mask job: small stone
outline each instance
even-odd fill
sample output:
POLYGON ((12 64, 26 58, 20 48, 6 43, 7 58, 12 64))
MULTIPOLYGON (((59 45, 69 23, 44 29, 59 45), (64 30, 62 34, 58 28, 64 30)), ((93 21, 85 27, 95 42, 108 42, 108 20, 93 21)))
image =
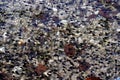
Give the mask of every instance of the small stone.
POLYGON ((39 23, 38 25, 39 27, 43 27, 45 25, 43 23, 39 23))
POLYGON ((58 37, 60 34, 59 30, 56 34, 58 37))
POLYGON ((78 38, 78 43, 82 43, 83 41, 81 37, 78 38))
POLYGON ((120 31, 119 27, 116 31, 119 32, 120 32, 120 31))
POLYGON ((48 77, 49 76, 48 73, 50 70, 48 70, 43 73, 43 74, 47 76, 48 77))
POLYGON ((49 62, 50 63, 54 62, 54 60, 52 59, 50 59, 49 62))
POLYGON ((63 56, 59 56, 59 60, 62 60, 63 58, 63 56))
POLYGON ((120 14, 119 12, 116 16, 119 18, 120 18, 120 14))
POLYGON ((80 7, 83 9, 85 9, 88 8, 84 5, 80 7))
POLYGON ((74 62, 74 66, 77 66, 75 67, 79 66, 79 63, 74 62))
POLYGON ((20 80, 25 80, 25 76, 22 76, 20 80))
POLYGON ((116 80, 120 80, 120 77, 115 78, 117 79, 113 79, 116 80))
POLYGON ((56 12, 58 11, 57 8, 52 8, 53 11, 56 12))
POLYGON ((77 78, 77 74, 73 74, 71 78, 71 80, 75 80, 77 78))
POLYGON ((15 73, 14 74, 19 76, 22 72, 23 72, 21 67, 20 66, 16 66, 11 70, 15 73))
POLYGON ((39 0, 42 2, 44 0, 39 0))
POLYGON ((18 42, 19 45, 23 45, 25 43, 23 39, 20 39, 18 42))
POLYGON ((94 13, 96 16, 99 12, 100 11, 95 11, 94 13))
POLYGON ((93 11, 93 7, 91 6, 87 6, 87 8, 88 10, 93 11))
POLYGON ((74 56, 76 52, 75 47, 71 44, 66 44, 64 48, 65 54, 70 57, 73 57, 74 56))
POLYGON ((83 25, 79 25, 83 28, 85 28, 85 26, 83 25))
POLYGON ((68 17, 68 15, 65 11, 61 10, 62 11, 59 11, 58 15, 60 19, 64 19, 68 17))
POLYGON ((89 69, 90 68, 90 64, 87 62, 83 61, 79 61, 79 67, 78 65, 79 71, 85 71, 89 69))
POLYGON ((1 47, 0 50, 0 52, 5 53, 5 47, 1 47))
POLYGON ((4 41, 6 41, 7 35, 6 37, 7 33, 8 32, 4 32, 4 34, 2 36, 4 41))
POLYGON ((92 39, 91 38, 90 43, 93 43, 96 42, 92 39))
POLYGON ((61 24, 62 22, 65 26, 68 22, 67 20, 61 20, 61 24))
POLYGON ((58 57, 53 57, 53 60, 58 60, 58 57))
POLYGON ((79 60, 79 61, 83 59, 81 58, 83 57, 79 56, 75 59, 78 60, 79 60))

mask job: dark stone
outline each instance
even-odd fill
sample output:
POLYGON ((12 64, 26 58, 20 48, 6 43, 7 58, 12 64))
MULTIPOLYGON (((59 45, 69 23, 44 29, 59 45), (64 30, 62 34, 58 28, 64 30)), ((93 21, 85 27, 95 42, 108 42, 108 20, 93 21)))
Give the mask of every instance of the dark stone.
POLYGON ((67 56, 72 57, 75 55, 76 51, 73 45, 71 44, 66 44, 64 48, 65 53, 67 56))
POLYGON ((90 68, 90 64, 87 62, 83 61, 79 61, 79 67, 78 67, 80 71, 85 71, 89 69, 90 68))

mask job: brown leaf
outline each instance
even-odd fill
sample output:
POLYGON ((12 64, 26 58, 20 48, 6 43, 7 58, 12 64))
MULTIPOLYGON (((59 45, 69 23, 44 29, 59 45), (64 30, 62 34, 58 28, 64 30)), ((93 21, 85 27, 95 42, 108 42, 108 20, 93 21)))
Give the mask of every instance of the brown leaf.
POLYGON ((85 79, 86 80, 103 80, 101 79, 98 77, 97 77, 92 76, 85 79))
POLYGON ((47 69, 48 68, 44 65, 40 64, 36 67, 35 72, 39 75, 46 71, 47 69))
POLYGON ((74 56, 76 52, 75 47, 71 44, 66 44, 64 48, 65 54, 70 57, 73 57, 74 56))

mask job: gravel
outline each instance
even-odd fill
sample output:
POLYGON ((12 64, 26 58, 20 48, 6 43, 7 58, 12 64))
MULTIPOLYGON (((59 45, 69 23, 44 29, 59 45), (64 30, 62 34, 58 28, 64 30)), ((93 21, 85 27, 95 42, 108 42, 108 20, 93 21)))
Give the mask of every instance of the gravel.
POLYGON ((84 80, 91 75, 98 77, 103 80, 119 80, 120 75, 120 68, 119 70, 120 62, 120 42, 119 38, 120 28, 120 17, 119 6, 120 0, 106 0, 108 1, 100 0, 44 0, 4 0, 0 0, 0 66, 0 76, 2 76, 0 79, 4 80, 69 80, 84 80), (64 47, 69 44, 72 46, 70 49, 64 47), (74 53, 74 55, 67 56, 72 53, 74 53), (71 49, 74 47, 75 50, 71 49), (39 64, 41 64, 41 68, 39 64), (35 70, 38 69, 38 71, 35 70))

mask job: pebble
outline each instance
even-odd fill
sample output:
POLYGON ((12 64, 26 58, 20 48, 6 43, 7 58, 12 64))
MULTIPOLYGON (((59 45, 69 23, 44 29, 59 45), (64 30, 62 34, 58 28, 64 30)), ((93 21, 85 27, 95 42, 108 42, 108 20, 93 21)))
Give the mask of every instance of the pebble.
POLYGON ((83 43, 83 41, 81 37, 78 38, 78 41, 79 45, 81 43, 83 43))
POLYGON ((67 20, 61 20, 61 24, 62 22, 65 26, 66 24, 67 26, 68 22, 67 20))
POLYGON ((81 6, 82 9, 86 9, 87 7, 84 5, 81 6))
POLYGON ((63 58, 63 56, 59 56, 59 60, 62 60, 63 58))
POLYGON ((14 74, 14 76, 19 77, 20 75, 23 71, 21 67, 22 66, 15 66, 12 70, 14 74))
POLYGON ((83 28, 85 28, 85 26, 81 24, 80 26, 83 28))
POLYGON ((119 18, 120 18, 120 14, 119 12, 116 16, 119 18))
POLYGON ((99 11, 95 11, 94 14, 97 15, 98 15, 99 11))
POLYGON ((96 42, 92 39, 91 38, 90 43, 94 43, 96 42))
POLYGON ((87 62, 83 61, 79 61, 79 66, 78 67, 80 71, 86 71, 90 68, 90 64, 87 62))
POLYGON ((49 62, 50 64, 55 61, 52 59, 50 59, 49 62))
POLYGON ((38 23, 39 28, 40 27, 44 27, 45 25, 42 23, 38 23))
POLYGON ((5 53, 5 47, 0 47, 0 51, 1 53, 5 53))
POLYGON ((120 32, 120 31, 119 27, 116 31, 119 32, 120 32))
POLYGON ((120 77, 115 78, 117 79, 113 79, 116 80, 120 80, 120 77))
POLYGON ((68 17, 68 15, 64 10, 60 10, 58 14, 58 15, 60 19, 64 19, 68 17))
POLYGON ((3 36, 2 34, 3 40, 4 41, 6 41, 7 37, 7 32, 4 32, 3 36))
POLYGON ((22 76, 20 80, 25 80, 25 76, 22 76))
POLYGON ((108 53, 114 53, 118 52, 119 48, 118 43, 118 38, 116 38, 117 34, 120 32, 119 27, 119 21, 120 15, 119 10, 119 6, 117 2, 110 5, 107 3, 111 0, 107 0, 105 4, 103 3, 106 1, 83 0, 66 0, 68 1, 60 0, 17 0, 7 1, 1 0, 0 11, 0 24, 2 25, 0 28, 0 53, 6 53, 4 54, 0 54, 0 65, 1 65, 0 69, 7 73, 10 73, 11 75, 15 75, 15 80, 22 79, 22 76, 25 76, 25 79, 36 80, 36 79, 43 80, 39 77, 46 77, 52 80, 78 80, 74 78, 80 77, 79 80, 84 80, 88 78, 89 80, 91 79, 86 76, 92 73, 101 78, 105 80, 106 76, 113 80, 114 77, 119 76, 119 73, 111 73, 115 69, 108 67, 114 64, 111 61, 115 60, 119 61, 119 55, 112 55, 108 53), (105 29, 105 23, 99 21, 102 20, 108 22, 109 30, 105 29), (30 64, 29 69, 23 66, 20 68, 19 64, 22 65, 26 64, 30 64), (104 41, 103 40, 107 35, 108 39, 104 41), (103 72, 107 75, 98 75, 103 72), (104 59, 108 57, 112 57, 112 59, 104 59), (22 72, 24 69, 26 73, 22 74, 22 72), (61 76, 58 75, 58 72, 61 72, 61 76), (112 70, 109 73, 108 69, 112 70), (18 74, 16 74, 16 71, 19 71, 18 74), (3 2, 9 2, 7 3, 4 4, 3 2), (49 71, 51 74, 48 75, 49 71), (20 35, 18 34, 20 30, 20 35), (12 71, 13 69, 13 73, 11 73, 12 71), (9 58, 8 53, 10 56, 9 58), (79 51, 80 48, 80 53, 79 51))
POLYGON ((22 39, 21 38, 18 42, 19 45, 21 45, 25 44, 25 41, 22 39))
POLYGON ((58 60, 58 57, 55 57, 52 59, 57 60, 58 60))
POLYGON ((60 34, 59 30, 56 34, 58 37, 60 34))
POLYGON ((76 79, 78 75, 74 74, 73 74, 71 78, 71 80, 76 80, 76 79))
POLYGON ((56 8, 52 8, 53 11, 56 12, 59 10, 56 8))

